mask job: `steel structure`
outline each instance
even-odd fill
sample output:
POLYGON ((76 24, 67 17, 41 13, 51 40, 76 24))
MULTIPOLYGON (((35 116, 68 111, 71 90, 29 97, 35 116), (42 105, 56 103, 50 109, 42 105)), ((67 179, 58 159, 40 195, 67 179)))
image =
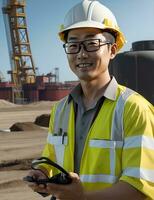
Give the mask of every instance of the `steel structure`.
POLYGON ((5 24, 7 39, 10 58, 11 64, 11 70, 7 72, 12 75, 11 76, 11 81, 15 84, 16 88, 16 90, 20 93, 21 88, 22 90, 22 85, 26 83, 33 83, 35 82, 36 72, 36 68, 35 68, 32 56, 30 45, 27 28, 26 18, 25 7, 26 3, 25 0, 4 0, 2 9, 3 11, 5 24))
POLYGON ((11 69, 9 73, 11 76, 11 83, 2 82, 4 81, 1 71, 0 74, 0 98, 8 100, 12 102, 21 104, 27 102, 32 102, 42 100, 48 100, 55 101, 60 99, 67 95, 71 91, 74 86, 73 84, 65 84, 59 83, 59 68, 54 68, 55 73, 49 73, 46 75, 38 76, 38 73, 34 65, 31 51, 27 28, 25 8, 26 4, 26 0, 3 0, 3 4, 2 8, 3 14, 6 33, 8 47, 10 59, 11 69))
POLYGON ((3 74, 1 70, 0 73, 0 82, 2 82, 6 79, 5 78, 3 74))

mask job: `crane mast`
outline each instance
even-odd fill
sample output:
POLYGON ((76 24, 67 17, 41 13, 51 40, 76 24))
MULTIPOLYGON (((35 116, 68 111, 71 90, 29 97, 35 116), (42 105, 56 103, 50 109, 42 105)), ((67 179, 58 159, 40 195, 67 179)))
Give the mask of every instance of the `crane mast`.
POLYGON ((11 70, 7 72, 11 75, 11 80, 15 85, 17 90, 20 91, 22 87, 23 84, 29 83, 33 83, 35 82, 36 74, 36 68, 35 68, 32 56, 29 39, 28 34, 25 9, 26 4, 25 0, 4 0, 3 7, 3 9, 2 7, 4 17, 6 32, 8 45, 11 64, 11 70))
MULTIPOLYGON (((27 27, 27 23, 25 10, 26 4, 26 0, 3 0, 2 8, 5 28, 8 47, 10 59, 11 68, 8 72, 11 76, 11 82, 3 89, 7 90, 7 95, 4 94, 5 98, 10 99, 11 102, 22 104, 20 103, 31 102, 41 100, 58 100, 62 98, 68 94, 68 92, 74 87, 73 83, 72 85, 67 83, 65 84, 59 83, 59 68, 55 67, 55 74, 51 73, 44 75, 38 76, 37 69, 34 65, 30 44, 27 27)), ((0 83, 4 80, 2 73, 0 71, 0 83)), ((4 85, 2 82, 0 85, 4 85)), ((1 99, 1 93, 0 94, 1 99)), ((0 91, 1 92, 1 87, 0 91)))

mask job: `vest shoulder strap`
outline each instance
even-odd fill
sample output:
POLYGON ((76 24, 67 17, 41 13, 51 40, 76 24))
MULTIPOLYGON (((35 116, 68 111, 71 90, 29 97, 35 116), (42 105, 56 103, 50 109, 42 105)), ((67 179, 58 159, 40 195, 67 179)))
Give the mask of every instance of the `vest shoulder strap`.
POLYGON ((124 135, 123 122, 123 116, 125 104, 128 98, 129 97, 136 92, 128 88, 125 88, 127 89, 123 92, 122 92, 117 101, 114 111, 112 120, 111 133, 111 139, 114 140, 120 141, 123 140, 124 135))

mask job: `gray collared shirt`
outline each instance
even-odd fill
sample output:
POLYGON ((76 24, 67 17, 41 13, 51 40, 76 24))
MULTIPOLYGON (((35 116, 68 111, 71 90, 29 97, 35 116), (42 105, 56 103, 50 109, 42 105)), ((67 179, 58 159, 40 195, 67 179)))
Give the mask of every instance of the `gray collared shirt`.
POLYGON ((70 94, 69 99, 73 99, 75 106, 76 117, 75 130, 75 146, 74 165, 74 171, 79 174, 80 172, 80 163, 83 151, 86 138, 89 130, 92 124, 96 114, 99 110, 100 106, 103 104, 104 98, 106 98, 114 101, 116 98, 116 93, 118 84, 114 77, 113 76, 105 91, 98 100, 99 101, 95 102, 87 111, 85 108, 82 97, 83 94, 82 89, 80 84, 74 88, 72 92, 70 94))

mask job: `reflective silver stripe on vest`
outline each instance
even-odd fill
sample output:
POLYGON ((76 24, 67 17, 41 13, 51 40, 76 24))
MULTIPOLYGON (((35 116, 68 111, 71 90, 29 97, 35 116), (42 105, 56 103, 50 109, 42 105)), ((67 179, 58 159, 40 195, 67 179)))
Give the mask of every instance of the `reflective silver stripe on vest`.
POLYGON ((154 183, 154 170, 150 169, 140 168, 126 168, 123 172, 123 174, 121 175, 128 176, 129 176, 137 178, 146 180, 151 182, 154 183))
MULTIPOLYGON (((135 93, 134 91, 128 88, 126 88, 126 89, 119 97, 117 101, 115 109, 113 114, 111 132, 111 140, 116 141, 122 141, 123 139, 123 119, 124 107, 128 97, 134 93, 135 93)), ((116 153, 114 148, 111 148, 110 151, 110 169, 111 173, 114 177, 115 174, 116 162, 116 153)))
POLYGON ((54 118, 54 133, 58 133, 59 131, 59 121, 61 124, 60 120, 61 122, 61 113, 67 100, 66 96, 65 98, 62 99, 58 105, 56 109, 56 112, 54 118))
POLYGON ((117 182, 118 178, 118 177, 110 175, 102 174, 98 174, 96 175, 80 175, 81 182, 94 183, 110 183, 112 184, 117 182))
POLYGON ((113 118, 111 130, 111 140, 119 141, 123 140, 123 116, 124 108, 127 98, 134 93, 135 93, 134 91, 128 88, 126 88, 126 89, 119 97, 117 101, 115 109, 113 114, 113 118))
POLYGON ((114 141, 100 140, 90 140, 89 142, 89 146, 91 147, 106 148, 110 148, 108 149, 112 148, 110 149, 114 148, 112 149, 118 148, 122 148, 123 144, 123 142, 121 141, 114 141))
POLYGON ((124 149, 128 149, 133 148, 141 147, 149 149, 154 150, 154 139, 150 137, 146 136, 138 135, 140 136, 136 136, 128 137, 126 138, 125 141, 124 149))
POLYGON ((61 118, 61 127, 64 133, 65 132, 67 134, 68 134, 68 130, 69 118, 70 114, 71 104, 68 104, 68 100, 66 103, 65 101, 65 107, 63 109, 61 116, 62 120, 61 118))
POLYGON ((70 104, 68 104, 68 97, 67 97, 62 100, 61 101, 58 105, 56 110, 54 122, 54 134, 57 134, 54 136, 49 136, 49 139, 54 146, 56 157, 56 161, 59 165, 63 166, 64 160, 64 156, 65 146, 68 142, 67 132, 68 128, 68 124, 70 111, 70 104))
POLYGON ((55 152, 56 156, 56 161, 59 165, 63 166, 64 152, 66 144, 67 146, 68 141, 68 137, 61 138, 63 137, 61 136, 54 136, 50 133, 49 133, 47 138, 47 142, 50 144, 54 145, 55 152), (63 141, 63 145, 62 143, 63 141))
POLYGON ((63 139, 62 136, 53 136, 53 135, 49 133, 47 139, 47 140, 49 144, 58 145, 62 145, 63 142, 63 145, 67 145, 68 141, 68 137, 66 135, 63 139))

